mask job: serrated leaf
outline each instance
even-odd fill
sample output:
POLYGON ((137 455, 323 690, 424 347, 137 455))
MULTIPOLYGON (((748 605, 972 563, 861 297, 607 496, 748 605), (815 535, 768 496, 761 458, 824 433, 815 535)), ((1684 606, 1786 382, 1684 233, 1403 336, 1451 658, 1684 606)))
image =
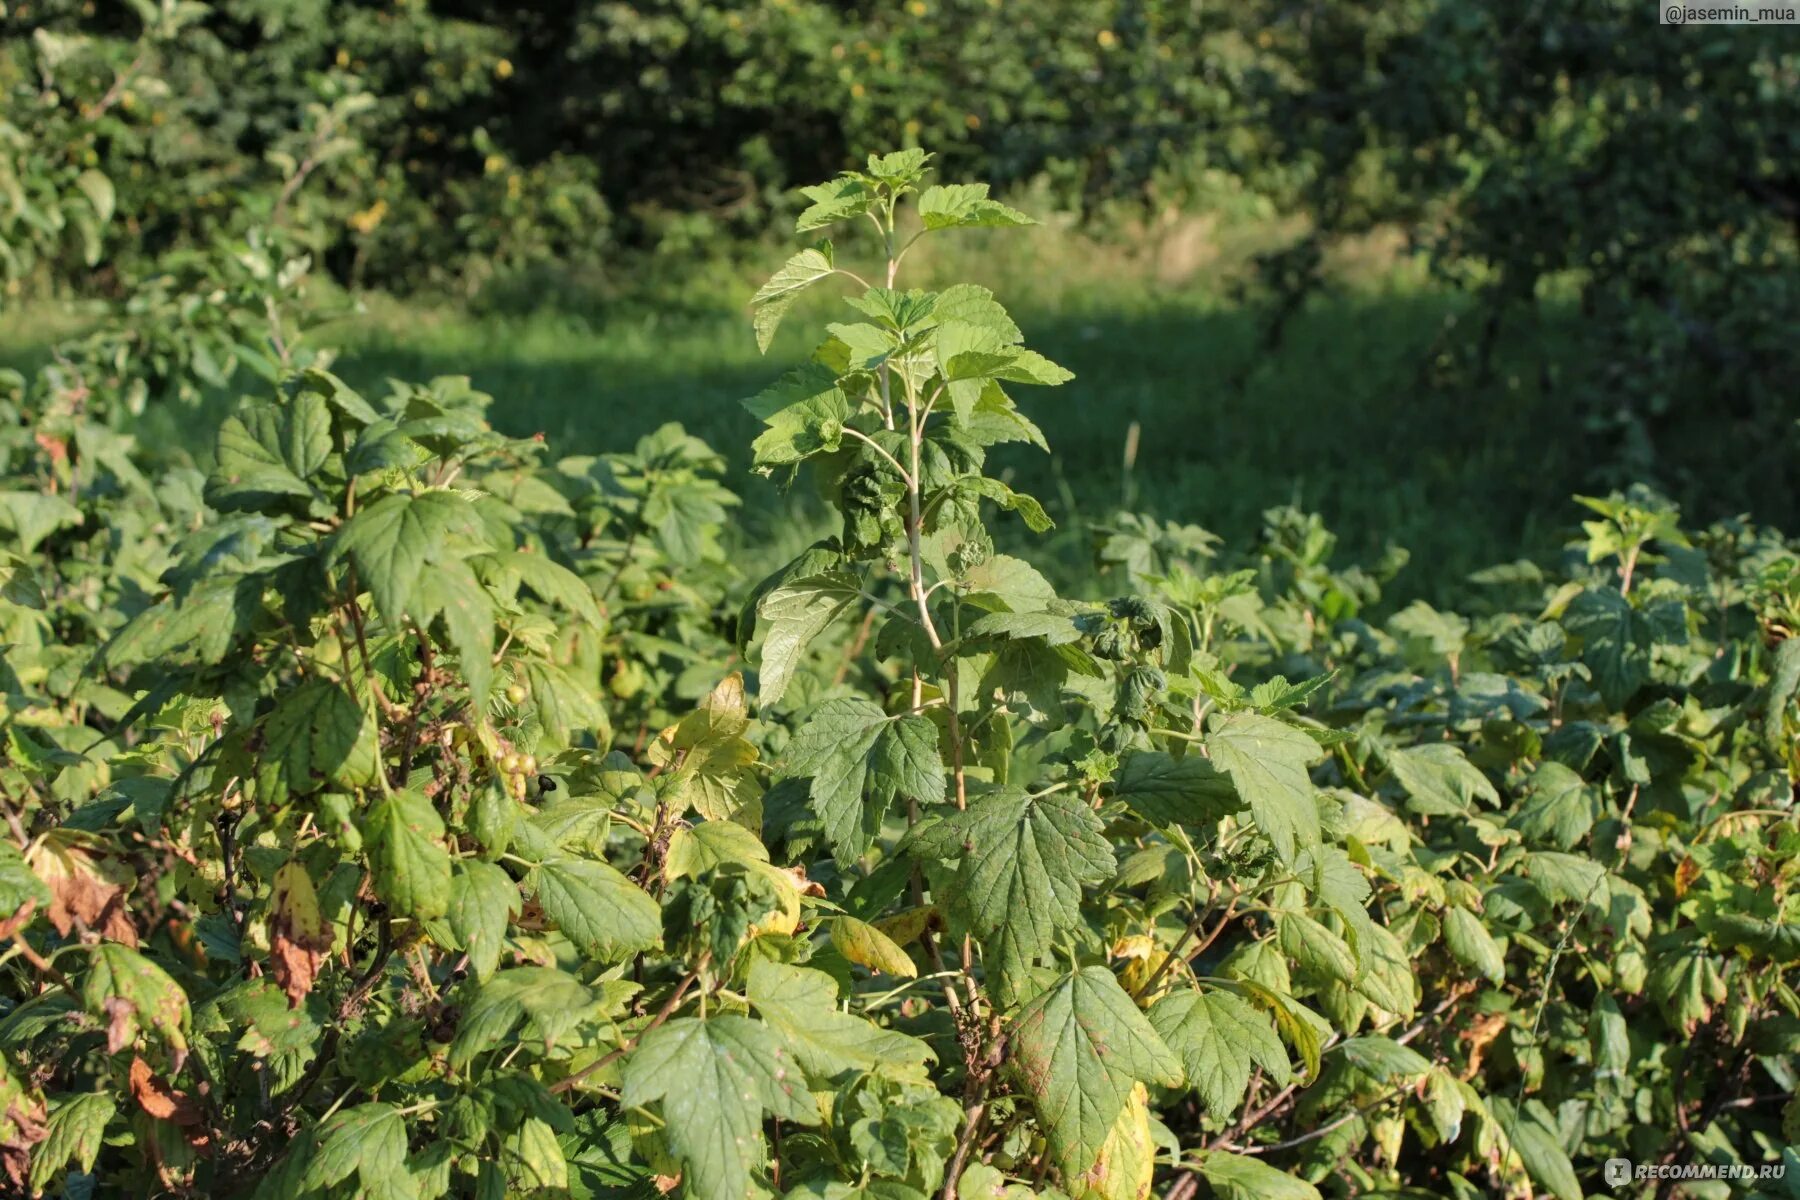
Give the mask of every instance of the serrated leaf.
POLYGON ((792 678, 809 643, 861 595, 857 577, 844 571, 786 580, 763 595, 756 606, 757 618, 767 626, 759 658, 759 701, 764 707, 778 703, 792 678))
POLYGON ((1425 815, 1463 816, 1477 797, 1498 805, 1499 797, 1493 785, 1479 769, 1469 762, 1461 749, 1448 743, 1433 743, 1391 751, 1387 756, 1388 765, 1410 797, 1408 806, 1413 812, 1425 815))
POLYGON ((260 511, 287 499, 311 499, 316 493, 311 479, 322 468, 332 452, 331 419, 325 399, 310 392, 298 394, 288 404, 248 407, 220 424, 215 447, 215 470, 206 483, 205 499, 220 511, 260 511))
POLYGON ((1178 759, 1161 751, 1132 751, 1124 759, 1112 783, 1113 797, 1153 822, 1210 825, 1244 807, 1231 780, 1201 754, 1191 754, 1178 759))
POLYGON ((1569 604, 1562 621, 1567 630, 1581 639, 1580 657, 1593 673, 1594 684, 1607 704, 1618 710, 1649 678, 1653 652, 1658 644, 1679 644, 1686 641, 1686 608, 1680 601, 1660 599, 1641 611, 1613 588, 1595 586, 1580 593, 1569 604))
POLYGON ((81 991, 84 1006, 106 1027, 108 1053, 116 1053, 132 1044, 140 1033, 153 1034, 178 1058, 187 1052, 190 1011, 187 995, 162 967, 130 947, 109 940, 95 945, 81 991))
POLYGON ((1022 1087, 1031 1097, 1052 1152, 1065 1177, 1077 1176, 1093 1166, 1136 1082, 1177 1086, 1182 1080, 1181 1063, 1107 969, 1091 965, 1067 976, 1025 1006, 1012 1023, 1011 1065, 1022 1087))
POLYGON ((31 1152, 30 1185, 34 1193, 46 1187, 66 1167, 72 1166, 84 1174, 91 1173, 99 1153, 105 1129, 116 1109, 115 1098, 103 1092, 90 1092, 69 1096, 52 1109, 46 1122, 43 1141, 31 1152))
POLYGON ((831 242, 827 240, 794 255, 752 297, 753 321, 759 351, 766 353, 782 318, 801 292, 819 280, 832 274, 834 268, 831 242))
POLYGON ((1387 1013, 1405 1019, 1411 1018, 1416 1012, 1416 981, 1404 946, 1388 927, 1369 921, 1357 930, 1355 949, 1357 968, 1354 989, 1387 1013))
POLYGON ((1204 741, 1213 764, 1226 773, 1250 811, 1253 822, 1269 840, 1283 862, 1291 865, 1301 850, 1321 844, 1320 824, 1308 767, 1320 754, 1319 746, 1301 730, 1270 717, 1248 712, 1214 716, 1204 741))
POLYGON ((845 958, 874 972, 889 974, 904 978, 916 978, 917 968, 908 954, 885 933, 877 927, 847 915, 837 915, 830 923, 831 943, 845 958))
POLYGON ((648 1032, 624 1063, 621 1103, 630 1108, 660 1102, 664 1136, 681 1165, 687 1193, 696 1200, 740 1200, 751 1194, 767 1152, 762 1135, 763 1112, 803 1125, 818 1125, 820 1117, 799 1065, 783 1044, 783 1037, 768 1024, 734 1014, 704 1019, 678 1018, 648 1032))
POLYGON ((1459 907, 1451 907, 1445 911, 1443 929, 1446 945, 1457 959, 1496 985, 1504 981, 1504 955, 1500 945, 1474 913, 1459 907))
POLYGON ((1269 1017, 1227 991, 1177 990, 1159 1000, 1149 1013, 1150 1023, 1182 1060, 1187 1085, 1198 1093, 1209 1117, 1228 1121, 1242 1103, 1247 1090, 1253 1064, 1262 1067, 1276 1087, 1285 1087, 1292 1077, 1288 1056, 1269 1017))
POLYGON ((0 921, 13 922, 27 904, 34 904, 40 910, 49 907, 52 899, 49 889, 31 868, 18 848, 9 840, 0 840, 0 921))
POLYGON ((364 817, 362 836, 370 864, 371 882, 376 894, 391 908, 401 914, 427 920, 445 915, 451 895, 451 859, 442 839, 446 830, 432 803, 420 794, 401 790, 379 800, 364 817))
POLYGON ((468 955, 470 969, 478 980, 484 980, 493 974, 498 964, 509 922, 520 913, 520 893, 517 885, 504 869, 494 864, 468 859, 456 861, 451 887, 447 919, 464 952, 468 955))
POLYGON ((799 189, 813 203, 796 219, 795 232, 805 233, 847 218, 857 216, 869 211, 876 197, 875 192, 859 180, 845 177, 822 184, 799 189))
POLYGON ((657 947, 661 941, 661 913, 655 899, 607 863, 559 856, 545 860, 530 872, 526 881, 547 915, 580 950, 603 961, 614 962, 636 952, 657 947))
POLYGON ((440 489, 415 493, 393 493, 360 510, 338 532, 334 558, 350 557, 357 569, 360 584, 373 595, 377 609, 396 629, 401 619, 411 613, 414 592, 425 565, 443 555, 446 541, 455 533, 472 534, 477 528, 477 518, 467 501, 458 494, 440 489))
POLYGON ((838 450, 853 408, 832 371, 810 363, 786 375, 778 383, 744 402, 744 406, 767 427, 752 443, 752 468, 766 474, 779 467, 790 467, 814 455, 838 450))
POLYGON ((363 1187, 377 1193, 389 1186, 391 1178, 402 1171, 406 1157, 407 1133, 405 1118, 390 1103, 372 1102, 353 1107, 327 1120, 318 1130, 319 1146, 303 1172, 303 1188, 312 1189, 333 1187, 355 1174, 360 1178, 363 1187))
POLYGON ((1295 912, 1283 912, 1278 919, 1278 937, 1282 951, 1295 961, 1303 971, 1320 980, 1335 980, 1348 984, 1356 979, 1358 972, 1357 956, 1343 939, 1309 916, 1295 912))
MULTIPOLYGON (((1153 1180, 1157 1147, 1152 1138, 1148 1091, 1141 1082, 1133 1087, 1093 1165, 1081 1174, 1064 1180, 1071 1200, 1148 1200, 1153 1180)), ((959 1200, 966 1194, 959 1189, 959 1200)))
POLYGON ((481 983, 464 1006, 449 1053, 450 1064, 460 1071, 480 1054, 501 1044, 521 1022, 529 1020, 546 1049, 554 1046, 567 1033, 588 1018, 597 998, 594 991, 566 972, 552 967, 528 966, 502 970, 481 983))
POLYGON ((853 697, 826 701, 814 709, 790 742, 779 772, 779 778, 809 778, 809 793, 838 863, 846 865, 856 860, 872 845, 886 811, 896 799, 904 797, 932 803, 942 798, 946 781, 945 768, 937 747, 937 728, 919 713, 892 717, 868 699, 853 697))
POLYGON ((918 199, 918 212, 926 230, 973 227, 1001 227, 1034 225, 1036 221, 1025 214, 989 198, 987 184, 936 185, 925 190, 918 199))
POLYGON ((309 793, 330 782, 352 788, 373 782, 379 769, 377 735, 374 722, 356 699, 336 684, 319 678, 306 681, 280 698, 264 726, 264 748, 257 765, 258 801, 271 806, 285 805, 291 794, 309 793))
POLYGON ((1220 1200, 1320 1200, 1320 1193, 1313 1185, 1268 1165, 1257 1158, 1220 1151, 1206 1151, 1200 1161, 1199 1171, 1220 1200))
POLYGON ((951 901, 982 942, 985 956, 998 969, 1000 994, 1008 997, 1034 961, 1049 953, 1059 936, 1079 926, 1084 887, 1106 882, 1117 866, 1099 815, 1076 797, 1063 793, 1034 797, 1018 790, 1004 790, 971 800, 969 808, 939 822, 915 839, 917 853, 959 863, 951 901))
POLYGON ((1349 1038, 1334 1050, 1358 1070, 1383 1083, 1395 1080, 1413 1081, 1426 1075, 1431 1070, 1431 1062, 1416 1051, 1388 1037, 1376 1036, 1349 1038))
POLYGON ((1488 1100, 1495 1121, 1501 1128, 1532 1179, 1558 1200, 1582 1200, 1584 1193, 1567 1153, 1563 1148, 1555 1119, 1539 1101, 1531 1100, 1516 1110, 1511 1101, 1503 1097, 1493 1097, 1488 1100))
POLYGON ((1560 762, 1546 761, 1538 765, 1527 782, 1524 799, 1507 819, 1508 826, 1518 830, 1528 844, 1547 845, 1559 850, 1572 850, 1592 829, 1599 811, 1599 799, 1578 773, 1560 762))
POLYGON ((804 1068, 825 1079, 843 1072, 895 1068, 903 1071, 921 1067, 934 1056, 923 1041, 880 1027, 871 1021, 837 1010, 837 984, 825 973, 759 958, 748 971, 747 992, 751 1005, 771 1027, 781 1032, 804 1068))
POLYGON ((760 754, 744 736, 750 722, 741 673, 731 672, 681 722, 663 731, 649 747, 649 760, 658 767, 671 768, 663 795, 667 802, 680 806, 692 805, 709 822, 737 820, 753 827, 760 825, 762 784, 755 768, 760 754))
POLYGON ((530 702, 537 715, 544 736, 543 747, 554 750, 567 749, 579 734, 593 733, 602 746, 610 740, 604 712, 591 690, 554 663, 532 658, 523 663, 523 675, 529 691, 530 702))

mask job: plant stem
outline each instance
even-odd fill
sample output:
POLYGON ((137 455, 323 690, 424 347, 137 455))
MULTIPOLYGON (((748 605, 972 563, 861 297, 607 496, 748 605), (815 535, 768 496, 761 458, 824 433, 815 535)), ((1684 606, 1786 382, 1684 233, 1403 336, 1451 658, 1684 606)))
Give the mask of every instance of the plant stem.
POLYGON ((667 1021, 677 1008, 710 959, 710 952, 705 952, 694 969, 688 973, 646 1026, 636 1037, 628 1039, 615 1049, 577 1072, 549 1086, 548 1091, 557 1094, 570 1090, 582 1081, 627 1054, 651 1031, 667 1021))

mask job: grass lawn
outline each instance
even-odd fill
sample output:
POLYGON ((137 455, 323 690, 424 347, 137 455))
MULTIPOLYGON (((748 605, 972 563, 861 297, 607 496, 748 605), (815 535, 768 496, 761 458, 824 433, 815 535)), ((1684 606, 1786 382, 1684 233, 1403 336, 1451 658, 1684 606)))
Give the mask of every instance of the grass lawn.
MULTIPOLYGON (((1448 396, 1417 383, 1421 358, 1450 307, 1442 297, 1416 291, 1358 295, 1318 302, 1295 321, 1279 350, 1264 354, 1256 314, 1199 296, 1170 294, 1126 307, 1091 302, 1061 311, 1018 311, 1029 343, 1075 371, 1075 381, 1059 389, 1017 388, 1014 394, 1045 431, 1054 454, 1014 446, 996 451, 1014 487, 1037 494, 1058 524, 1055 549, 1073 577, 1086 555, 1085 528, 1126 503, 1166 519, 1201 524, 1240 546, 1255 535, 1265 507, 1288 502, 1320 512, 1340 534, 1342 554, 1367 561, 1392 542, 1411 550, 1412 562, 1394 585, 1395 597, 1444 596, 1473 569, 1512 557, 1552 553, 1579 514, 1567 496, 1584 483, 1571 449, 1580 431, 1574 418, 1535 392, 1536 367, 1475 397, 1448 396), (1127 431, 1134 421, 1141 431, 1135 465, 1124 466, 1127 431)), ((725 451, 752 523, 806 519, 807 500, 747 474, 747 446, 758 426, 738 404, 804 355, 814 323, 797 311, 767 358, 757 355, 746 320, 734 316, 619 319, 595 325, 543 317, 508 321, 398 309, 344 331, 339 373, 359 386, 376 387, 383 378, 465 373, 495 397, 495 424, 511 433, 543 432, 560 452, 613 449, 671 419, 725 451)))
MULTIPOLYGON (((1280 347, 1266 351, 1256 310, 1227 300, 1217 284, 1156 284, 1141 269, 1098 255, 1080 265, 1038 259, 1028 241, 1003 259, 982 259, 971 272, 1013 307, 1030 344, 1075 371, 1076 381, 1059 389, 1016 388, 1015 395, 1048 435, 1053 455, 1014 445, 995 452, 1013 487, 1038 495, 1059 525, 1047 548, 1072 590, 1087 572, 1090 527, 1123 505, 1210 529, 1238 547, 1255 537, 1264 508, 1289 502, 1319 512, 1338 533, 1344 559, 1371 562, 1392 542, 1413 555, 1389 596, 1453 604, 1469 571, 1499 561, 1554 553, 1580 514, 1568 495, 1594 486, 1580 457, 1580 422, 1568 402, 1539 393, 1539 356, 1559 352, 1540 337, 1501 341, 1497 377, 1476 394, 1449 394, 1421 383, 1420 365, 1454 303, 1391 267, 1312 304, 1292 321, 1280 347), (1131 424, 1139 426, 1138 451, 1129 471, 1123 457, 1131 424)), ((767 358, 757 354, 745 313, 718 311, 747 291, 724 302, 705 297, 675 314, 486 316, 372 299, 365 315, 321 329, 314 341, 343 347, 335 369, 358 387, 379 391, 384 378, 466 374, 495 397, 494 423, 511 434, 545 433, 556 453, 590 453, 621 447, 666 421, 678 421, 728 455, 752 543, 783 530, 789 546, 818 535, 821 507, 745 471, 756 422, 738 405, 807 353, 823 321, 844 312, 823 296, 795 309, 767 358)), ((10 316, 0 342, 0 365, 29 365, 70 328, 66 319, 28 313, 10 316)), ((191 414, 151 412, 143 436, 191 439, 198 423, 191 414)), ((929 283, 937 264, 910 262, 929 283)))

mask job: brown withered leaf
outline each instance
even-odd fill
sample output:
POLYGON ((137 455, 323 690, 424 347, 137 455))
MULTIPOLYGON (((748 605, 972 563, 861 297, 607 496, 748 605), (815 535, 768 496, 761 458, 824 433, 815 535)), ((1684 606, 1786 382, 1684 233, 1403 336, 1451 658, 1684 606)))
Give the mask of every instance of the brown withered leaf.
POLYGON ((321 914, 315 887, 301 863, 290 861, 276 872, 271 898, 272 970, 275 979, 286 994, 291 1008, 298 1008, 311 990, 318 971, 333 942, 332 930, 321 914))
POLYGON ((57 831, 41 840, 28 854, 28 864, 52 894, 47 916, 60 935, 67 936, 77 925, 134 948, 138 945, 138 934, 125 909, 124 899, 133 875, 121 864, 108 860, 65 838, 57 831))
POLYGON ((0 921, 0 941, 10 940, 22 929, 28 925, 36 909, 38 903, 35 897, 27 899, 23 906, 12 916, 0 921))
POLYGON ((0 1102, 4 1102, 4 1111, 0 1115, 0 1169, 21 1195, 28 1194, 27 1183, 32 1148, 47 1137, 47 1109, 44 1100, 33 1092, 28 1092, 10 1075, 0 1076, 0 1102))
POLYGON ((137 1006, 130 1000, 120 996, 110 996, 104 1000, 103 1007, 107 1017, 107 1042, 109 1054, 116 1053, 132 1042, 137 1032, 136 1020, 137 1006))
POLYGON ((176 1089, 155 1074, 144 1058, 134 1056, 129 1075, 131 1091, 140 1108, 153 1119, 171 1121, 182 1128, 183 1135, 190 1145, 197 1148, 204 1147, 209 1139, 200 1105, 186 1093, 176 1089))

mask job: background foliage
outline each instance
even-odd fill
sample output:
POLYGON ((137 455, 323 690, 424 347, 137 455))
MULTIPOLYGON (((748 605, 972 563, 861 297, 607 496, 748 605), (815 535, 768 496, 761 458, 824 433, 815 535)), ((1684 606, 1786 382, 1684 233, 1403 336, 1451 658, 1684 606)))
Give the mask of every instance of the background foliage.
MULTIPOLYGON (((1118 388, 1205 312, 1110 323, 1078 285, 1058 296, 1042 247, 1105 248, 1068 219, 1033 235, 1039 201, 1142 232, 1189 204, 1278 222, 1237 275, 1252 353, 1164 379, 1193 439, 1233 434, 1194 388, 1276 389, 1332 304, 1345 240, 1397 227, 1422 248, 1442 330, 1403 365, 1419 396, 1506 397, 1529 362, 1538 404, 1569 398, 1606 474, 1700 486, 1734 443, 1758 447, 1757 481, 1778 483, 1792 448, 1781 388, 1794 247, 1781 112, 1793 58, 1725 32, 1632 49, 1598 36, 1623 10, 1580 4, 1510 22, 1464 6, 1034 6, 298 7, 143 1, 120 9, 10 7, 0 165, 6 303, 57 292, 84 305, 41 357, 0 373, 0 940, 0 1173, 22 1194, 119 1195, 1054 1198, 1583 1195, 1607 1159, 1788 1171, 1738 1190, 1796 1194, 1800 555, 1770 524, 1684 510, 1642 483, 1554 504, 1561 550, 1475 572, 1452 599, 1397 594, 1405 550, 1347 555, 1319 515, 1259 499, 1257 452, 1213 494, 1254 516, 1225 542, 1178 511, 1141 512, 1118 388), (641 272, 733 234, 747 256, 777 217, 803 237, 751 299, 738 359, 703 325, 642 325, 643 356, 691 356, 746 414, 685 429, 650 391, 569 442, 528 427, 562 397, 490 392, 453 370, 366 381, 338 371, 355 284, 468 293, 587 268, 641 272), (1061 469, 1065 430, 1080 454, 1124 440, 1124 488, 1082 505, 1061 469), (1605 360, 1529 357, 1564 305, 1605 360), (943 156, 849 150, 936 139, 943 156), (1034 238, 1011 264, 975 239, 1034 238)), ((1362 478, 1409 487, 1438 464, 1374 457, 1362 478)), ((1296 449, 1260 416, 1269 461, 1296 449)))

